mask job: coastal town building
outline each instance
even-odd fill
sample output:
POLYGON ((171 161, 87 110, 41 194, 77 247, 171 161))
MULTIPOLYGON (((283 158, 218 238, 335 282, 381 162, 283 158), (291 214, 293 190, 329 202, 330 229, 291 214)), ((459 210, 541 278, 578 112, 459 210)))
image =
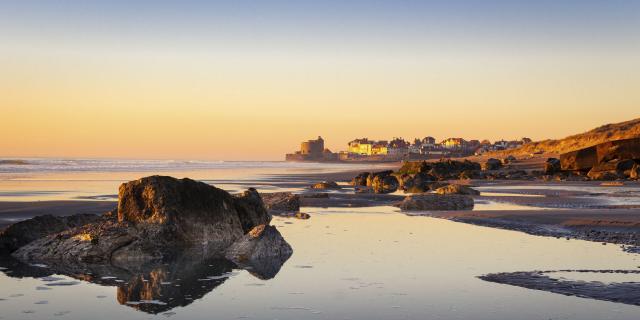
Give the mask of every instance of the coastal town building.
POLYGON ((367 138, 363 138, 361 139, 356 139, 348 143, 348 153, 359 155, 367 155, 369 156, 374 155, 385 155, 389 153, 387 141, 374 141, 367 138))
POLYGON ((462 138, 447 138, 441 142, 441 144, 445 149, 462 150, 467 148, 467 141, 462 138))

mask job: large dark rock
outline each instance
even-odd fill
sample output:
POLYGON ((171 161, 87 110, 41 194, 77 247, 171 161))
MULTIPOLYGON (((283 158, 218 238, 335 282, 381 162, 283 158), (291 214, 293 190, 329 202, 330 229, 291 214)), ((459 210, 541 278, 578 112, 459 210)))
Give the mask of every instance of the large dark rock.
POLYGON ((410 181, 405 183, 404 190, 408 193, 420 193, 432 190, 432 187, 436 178, 429 174, 425 173, 416 173, 410 181))
POLYGON ((242 228, 241 233, 247 232, 257 225, 268 223, 271 218, 264 207, 259 194, 255 189, 250 189, 237 197, 233 197, 227 192, 207 184, 186 178, 180 179, 164 176, 152 176, 122 184, 119 189, 118 222, 131 222, 136 226, 160 232, 180 230, 174 235, 178 241, 188 243, 196 243, 209 242, 216 235, 231 239, 239 224, 242 228))
POLYGON ((295 212, 299 212, 300 208, 300 196, 297 195, 290 192, 277 192, 273 193, 265 193, 261 194, 261 196, 265 206, 270 213, 275 214, 290 213, 295 212))
POLYGON ((462 161, 457 161, 448 159, 450 160, 443 160, 436 162, 430 163, 431 168, 428 172, 431 176, 438 180, 457 179, 462 172, 466 172, 468 173, 475 172, 481 169, 481 165, 479 163, 466 160, 462 161))
POLYGON ((471 197, 464 195, 457 195, 453 194, 449 195, 427 194, 415 194, 406 197, 398 206, 401 210, 408 211, 428 211, 451 210, 471 210, 474 206, 474 202, 471 197))
POLYGON ((370 173, 368 172, 363 172, 359 174, 351 180, 350 185, 357 187, 360 186, 367 186, 367 178, 369 177, 370 173))
POLYGON ((393 171, 391 170, 384 170, 386 171, 375 172, 371 174, 367 177, 367 182, 366 186, 368 187, 372 187, 373 186, 373 182, 376 177, 383 177, 388 176, 393 174, 393 171))
POLYGON ((398 181, 396 177, 392 175, 376 175, 373 180, 371 187, 375 193, 385 194, 394 192, 398 189, 399 185, 398 181))
POLYGON ((545 161, 544 168, 544 174, 548 175, 552 175, 557 173, 561 171, 561 163, 559 159, 555 158, 549 158, 545 161))
POLYGON ((492 158, 488 158, 482 165, 482 170, 499 170, 502 166, 502 162, 498 159, 492 158))
POLYGON ((45 261, 49 260, 75 262, 106 263, 122 263, 126 261, 148 261, 160 259, 177 254, 193 253, 194 255, 209 256, 219 255, 234 242, 256 226, 268 224, 271 218, 265 208, 259 195, 254 189, 250 189, 240 196, 234 197, 227 192, 204 183, 188 179, 178 179, 160 176, 151 176, 120 185, 117 219, 109 219, 38 239, 26 245, 14 252, 14 256, 24 261, 45 261))
POLYGON ((5 254, 10 253, 27 244, 33 241, 49 235, 57 233, 97 221, 100 217, 98 215, 86 214, 77 215, 62 217, 47 215, 40 216, 13 224, 0 233, 0 254, 5 254))

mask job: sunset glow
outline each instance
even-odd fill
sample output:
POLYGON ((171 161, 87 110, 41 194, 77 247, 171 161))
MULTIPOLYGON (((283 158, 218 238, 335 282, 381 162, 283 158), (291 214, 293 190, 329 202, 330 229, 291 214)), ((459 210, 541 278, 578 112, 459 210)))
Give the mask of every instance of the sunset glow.
POLYGON ((346 150, 348 141, 357 137, 410 139, 430 135, 442 139, 452 136, 480 139, 513 139, 527 136, 536 140, 561 137, 607 123, 638 117, 640 98, 640 19, 637 1, 540 1, 525 3, 518 1, 453 1, 446 4, 421 1, 278 2, 269 5, 242 1, 237 6, 192 2, 176 5, 151 2, 96 4, 73 0, 62 5, 51 2, 24 1, 0 4, 0 149, 0 156, 110 157, 123 158, 283 160, 283 154, 296 148, 300 141, 322 135, 331 150, 346 150))

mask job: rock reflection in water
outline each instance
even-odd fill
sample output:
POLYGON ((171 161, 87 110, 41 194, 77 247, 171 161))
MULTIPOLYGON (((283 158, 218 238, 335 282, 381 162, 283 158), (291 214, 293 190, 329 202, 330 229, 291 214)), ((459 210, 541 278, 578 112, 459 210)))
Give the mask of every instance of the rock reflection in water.
POLYGON ((36 266, 26 264, 10 258, 0 260, 0 270, 8 276, 16 278, 30 277, 45 280, 51 280, 49 284, 64 283, 64 279, 50 276, 57 274, 65 275, 77 279, 100 285, 117 287, 116 298, 121 305, 127 306, 146 313, 155 314, 165 312, 177 307, 184 307, 203 297, 234 275, 234 269, 247 268, 251 274, 260 279, 271 279, 276 275, 285 261, 274 259, 261 260, 259 264, 254 263, 250 266, 241 266, 231 261, 219 258, 207 259, 195 259, 191 256, 178 258, 160 263, 137 264, 113 266, 109 265, 84 265, 68 266, 64 265, 36 266))

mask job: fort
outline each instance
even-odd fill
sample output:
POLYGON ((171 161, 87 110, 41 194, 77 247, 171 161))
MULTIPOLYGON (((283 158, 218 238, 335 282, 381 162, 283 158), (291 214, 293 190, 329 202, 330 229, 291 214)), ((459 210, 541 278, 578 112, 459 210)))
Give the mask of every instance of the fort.
POLYGON ((323 162, 338 161, 338 155, 332 152, 324 147, 324 141, 320 135, 317 139, 304 141, 301 143, 300 150, 292 154, 286 154, 286 161, 321 161, 323 162))

